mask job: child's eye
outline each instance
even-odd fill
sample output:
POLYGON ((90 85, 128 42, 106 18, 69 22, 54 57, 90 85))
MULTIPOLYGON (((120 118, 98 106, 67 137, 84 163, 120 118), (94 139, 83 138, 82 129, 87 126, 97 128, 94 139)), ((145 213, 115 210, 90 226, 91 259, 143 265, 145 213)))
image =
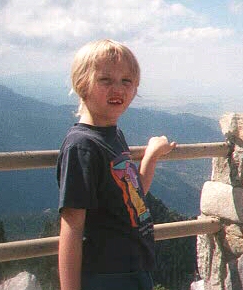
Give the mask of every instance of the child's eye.
POLYGON ((106 77, 101 77, 100 79, 99 77, 99 82, 102 84, 108 85, 112 83, 110 82, 112 82, 110 78, 106 77))
POLYGON ((130 79, 122 79, 122 83, 125 85, 131 85, 132 84, 132 80, 130 79))

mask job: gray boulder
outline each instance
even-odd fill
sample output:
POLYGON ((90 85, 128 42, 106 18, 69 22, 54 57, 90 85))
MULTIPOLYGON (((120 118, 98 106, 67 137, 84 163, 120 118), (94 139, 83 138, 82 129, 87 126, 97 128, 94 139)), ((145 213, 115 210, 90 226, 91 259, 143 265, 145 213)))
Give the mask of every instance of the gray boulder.
POLYGON ((39 283, 34 275, 27 272, 21 272, 16 276, 10 279, 5 281, 4 283, 0 285, 0 290, 42 290, 39 283))
POLYGON ((191 290, 204 290, 204 281, 202 280, 196 282, 192 282, 190 289, 191 290))

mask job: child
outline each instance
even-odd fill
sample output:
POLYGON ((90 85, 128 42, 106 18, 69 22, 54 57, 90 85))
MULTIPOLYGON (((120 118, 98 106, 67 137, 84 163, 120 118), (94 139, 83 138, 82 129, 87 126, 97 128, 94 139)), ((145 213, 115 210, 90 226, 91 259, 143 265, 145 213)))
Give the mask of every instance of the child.
POLYGON ((145 205, 144 195, 149 189, 158 157, 171 151, 175 146, 175 142, 169 143, 165 136, 151 138, 149 142, 138 170, 130 158, 129 149, 122 132, 117 126, 118 119, 127 108, 137 93, 140 77, 140 71, 138 63, 132 52, 122 44, 111 40, 100 40, 86 45, 76 54, 72 69, 72 82, 73 88, 80 97, 80 105, 79 109, 80 121, 70 129, 62 145, 58 160, 57 176, 60 192, 59 210, 61 214, 61 226, 59 248, 59 267, 61 290, 118 290, 122 289, 133 290, 152 290, 153 284, 150 273, 154 266, 154 246, 153 225, 149 211, 145 205))

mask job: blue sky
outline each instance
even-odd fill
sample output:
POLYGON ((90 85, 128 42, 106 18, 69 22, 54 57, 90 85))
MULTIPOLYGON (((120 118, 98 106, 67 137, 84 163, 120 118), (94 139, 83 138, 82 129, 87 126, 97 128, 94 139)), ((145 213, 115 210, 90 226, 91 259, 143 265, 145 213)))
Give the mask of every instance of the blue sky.
POLYGON ((181 97, 181 102, 189 96, 216 96, 226 97, 243 95, 243 0, 206 0, 202 1, 184 0, 175 1, 157 0, 124 0, 120 1, 106 0, 75 1, 63 0, 41 0, 37 1, 27 0, 0 0, 0 64, 0 75, 4 78, 14 75, 16 80, 25 78, 26 86, 43 85, 48 82, 54 86, 69 86, 69 74, 71 61, 76 50, 87 41, 103 38, 110 38, 123 42, 131 48, 139 60, 142 71, 142 80, 138 93, 148 99, 158 99, 177 96, 181 97), (33 75, 39 75, 37 83, 33 84, 33 75))

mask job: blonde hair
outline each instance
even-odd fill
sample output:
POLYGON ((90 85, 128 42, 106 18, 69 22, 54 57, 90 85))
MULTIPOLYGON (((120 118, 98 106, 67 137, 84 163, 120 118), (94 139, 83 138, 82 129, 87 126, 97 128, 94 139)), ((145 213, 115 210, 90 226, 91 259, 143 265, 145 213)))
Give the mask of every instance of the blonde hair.
POLYGON ((80 106, 78 111, 78 115, 82 114, 81 113, 82 107, 82 102, 93 86, 95 73, 97 69, 98 64, 101 60, 114 61, 112 62, 126 61, 130 67, 131 73, 137 86, 139 85, 140 77, 140 68, 138 62, 136 58, 129 48, 125 46, 118 42, 109 39, 100 40, 88 43, 79 50, 76 54, 73 62, 71 71, 72 89, 77 93, 80 98, 80 106))

